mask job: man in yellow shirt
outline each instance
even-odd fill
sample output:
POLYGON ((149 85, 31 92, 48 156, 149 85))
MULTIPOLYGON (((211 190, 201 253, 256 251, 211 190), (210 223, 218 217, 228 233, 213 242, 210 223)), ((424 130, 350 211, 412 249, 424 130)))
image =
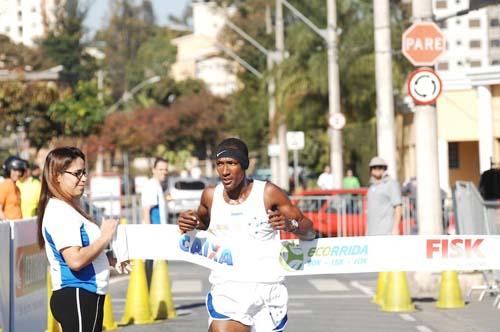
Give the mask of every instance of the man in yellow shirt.
POLYGON ((31 176, 30 168, 27 168, 24 175, 16 182, 16 184, 20 191, 21 199, 21 203, 22 217, 27 218, 36 216, 38 203, 41 189, 41 181, 31 176))

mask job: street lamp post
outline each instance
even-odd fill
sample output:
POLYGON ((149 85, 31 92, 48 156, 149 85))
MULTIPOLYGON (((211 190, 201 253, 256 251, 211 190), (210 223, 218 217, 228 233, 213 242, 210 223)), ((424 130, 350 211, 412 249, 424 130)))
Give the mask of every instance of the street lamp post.
POLYGON ((106 110, 106 114, 112 113, 113 112, 123 103, 125 103, 129 101, 135 94, 136 93, 146 86, 152 84, 159 82, 162 78, 159 76, 153 76, 141 82, 134 87, 130 90, 124 92, 118 101, 106 110))

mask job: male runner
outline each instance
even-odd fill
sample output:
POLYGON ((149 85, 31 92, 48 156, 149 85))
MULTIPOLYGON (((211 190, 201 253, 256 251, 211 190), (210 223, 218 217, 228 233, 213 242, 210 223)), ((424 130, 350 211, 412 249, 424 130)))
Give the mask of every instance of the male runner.
MULTIPOLYGON (((269 182, 255 180, 245 177, 249 162, 247 145, 238 138, 229 138, 222 141, 216 149, 216 168, 222 183, 215 187, 208 187, 203 191, 200 204, 196 212, 191 210, 181 213, 178 219, 178 226, 183 233, 195 229, 208 230, 219 238, 245 244, 254 244, 249 246, 263 262, 271 253, 259 249, 259 244, 271 241, 279 241, 279 231, 283 230, 296 234, 300 239, 309 240, 315 238, 312 223, 290 201, 286 194, 277 186, 269 182)), ((209 332, 283 331, 287 321, 287 307, 288 295, 282 276, 275 275, 263 268, 256 267, 252 273, 246 274, 224 271, 212 271, 209 279, 212 284, 212 290, 207 294, 206 304, 209 315, 209 332)))

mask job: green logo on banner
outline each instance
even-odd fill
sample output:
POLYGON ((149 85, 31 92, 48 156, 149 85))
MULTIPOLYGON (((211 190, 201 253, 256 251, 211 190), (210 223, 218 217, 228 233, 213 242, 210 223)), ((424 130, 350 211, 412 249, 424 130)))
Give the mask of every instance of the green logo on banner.
POLYGON ((290 242, 285 242, 281 250, 279 259, 280 263, 286 270, 291 271, 302 270, 304 261, 304 254, 301 247, 290 242))

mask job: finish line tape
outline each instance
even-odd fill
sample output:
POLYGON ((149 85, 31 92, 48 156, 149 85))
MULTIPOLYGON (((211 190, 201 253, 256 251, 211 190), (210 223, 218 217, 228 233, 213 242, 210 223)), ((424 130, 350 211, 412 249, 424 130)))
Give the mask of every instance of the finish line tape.
POLYGON ((181 234, 176 225, 120 225, 112 245, 118 260, 123 261, 129 259, 158 259, 187 261, 211 269, 223 269, 246 274, 257 274, 263 272, 285 276, 323 274, 362 273, 388 271, 434 271, 493 270, 500 269, 500 236, 481 236, 473 235, 449 236, 445 235, 433 236, 379 236, 323 238, 310 241, 284 240, 267 243, 255 240, 241 243, 223 241, 207 231, 194 231, 181 234), (266 252, 266 258, 256 254, 266 252))

